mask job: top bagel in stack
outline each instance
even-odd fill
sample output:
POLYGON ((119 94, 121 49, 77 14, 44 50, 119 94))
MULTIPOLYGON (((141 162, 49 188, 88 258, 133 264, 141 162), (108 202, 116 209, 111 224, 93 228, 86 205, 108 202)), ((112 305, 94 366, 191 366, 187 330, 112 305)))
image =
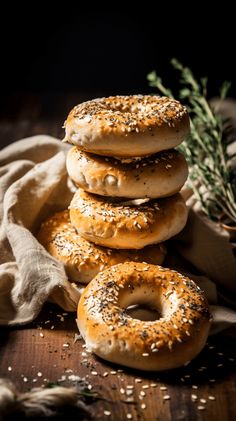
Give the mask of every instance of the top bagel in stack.
POLYGON ((133 157, 142 157, 154 154, 158 152, 176 147, 186 138, 189 133, 189 118, 187 109, 176 100, 165 97, 142 95, 133 95, 131 96, 116 96, 96 99, 82 103, 73 108, 68 117, 65 123, 66 136, 64 140, 76 146, 81 150, 99 155, 124 158, 133 157))

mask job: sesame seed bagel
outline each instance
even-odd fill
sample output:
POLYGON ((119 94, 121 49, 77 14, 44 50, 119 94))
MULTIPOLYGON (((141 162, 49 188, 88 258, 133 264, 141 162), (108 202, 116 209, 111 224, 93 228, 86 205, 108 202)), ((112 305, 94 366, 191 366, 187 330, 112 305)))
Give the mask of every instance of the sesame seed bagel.
POLYGON ((162 242, 173 236, 182 230, 186 223, 187 217, 187 208, 181 195, 177 194, 168 198, 150 200, 146 199, 127 201, 123 199, 103 197, 86 192, 82 189, 78 189, 74 196, 70 205, 70 216, 71 222, 81 236, 88 240, 100 245, 113 248, 127 249, 140 249, 148 245, 162 242))
POLYGON ((82 103, 74 107, 69 114, 65 124, 66 135, 64 140, 78 147, 82 150, 100 155, 122 157, 140 157, 149 155, 175 147, 183 141, 189 133, 189 119, 187 109, 176 100, 165 97, 142 95, 132 95, 130 96, 114 96, 96 99, 82 103))
POLYGON ((150 157, 145 158, 127 163, 120 160, 87 153, 79 150, 76 146, 69 150, 67 157, 67 171, 72 180, 80 187, 89 192, 105 196, 133 198, 156 198, 169 196, 179 191, 186 181, 188 174, 188 169, 186 161, 183 155, 179 152, 175 150, 171 150, 159 153, 150 157))
POLYGON ((210 325, 210 315, 207 302, 202 291, 193 281, 175 271, 158 266, 141 263, 128 262, 111 267, 97 275, 85 289, 78 304, 77 323, 81 334, 90 350, 103 359, 137 369, 152 371, 170 369, 178 367, 193 359, 203 349, 208 336, 210 325), (159 320, 143 321, 129 316, 126 309, 133 304, 142 304, 156 310, 160 316, 159 320))
POLYGON ((150 246, 138 251, 134 250, 114 250, 101 247, 90 242, 81 237, 72 226, 69 217, 69 212, 66 210, 57 213, 46 220, 41 226, 38 236, 39 241, 51 255, 64 264, 68 278, 73 282, 86 284, 92 280, 98 273, 104 269, 113 265, 127 261, 134 261, 145 262, 155 264, 162 264, 166 253, 166 250, 163 244, 150 246))

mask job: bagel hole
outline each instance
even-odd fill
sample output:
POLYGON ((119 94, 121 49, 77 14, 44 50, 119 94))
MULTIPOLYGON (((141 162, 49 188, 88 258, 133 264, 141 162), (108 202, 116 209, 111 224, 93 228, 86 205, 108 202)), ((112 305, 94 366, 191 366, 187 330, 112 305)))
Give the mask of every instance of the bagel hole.
POLYGON ((126 312, 131 318, 136 319, 143 321, 154 321, 160 319, 162 315, 161 314, 158 310, 151 307, 146 304, 132 304, 126 308, 126 312))

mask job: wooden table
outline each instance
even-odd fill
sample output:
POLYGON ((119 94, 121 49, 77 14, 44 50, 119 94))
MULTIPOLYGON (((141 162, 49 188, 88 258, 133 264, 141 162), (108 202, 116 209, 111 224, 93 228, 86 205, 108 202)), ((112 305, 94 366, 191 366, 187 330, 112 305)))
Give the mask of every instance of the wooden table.
MULTIPOLYGON (((1 328, 0 343, 0 377, 6 377, 13 381, 20 391, 26 391, 35 386, 46 385, 51 382, 69 386, 77 384, 79 378, 83 378, 102 399, 98 399, 89 405, 94 419, 119 421, 128 419, 149 421, 156 420, 205 420, 224 421, 236 419, 236 339, 227 332, 209 338, 207 346, 197 358, 187 366, 180 369, 162 373, 149 374, 121 368, 105 362, 95 357, 85 350, 83 341, 78 335, 74 314, 65 313, 58 306, 46 304, 39 316, 32 324, 21 328, 1 328)), ((56 96, 53 102, 52 97, 24 96, 18 95, 18 106, 9 113, 10 100, 0 121, 0 137, 2 146, 26 136, 43 133, 61 137, 63 133, 61 126, 69 108, 81 99, 86 99, 86 95, 56 96)))

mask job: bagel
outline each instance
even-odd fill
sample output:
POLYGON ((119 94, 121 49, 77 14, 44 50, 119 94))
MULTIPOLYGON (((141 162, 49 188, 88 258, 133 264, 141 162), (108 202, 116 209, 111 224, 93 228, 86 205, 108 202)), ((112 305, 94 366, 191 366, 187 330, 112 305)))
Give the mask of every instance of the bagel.
POLYGON ((129 262, 114 266, 98 274, 85 289, 78 304, 77 321, 79 330, 86 343, 87 348, 103 359, 130 367, 150 371, 171 369, 181 366, 190 361, 201 351, 205 344, 208 336, 210 325, 210 315, 207 302, 202 291, 193 281, 175 271, 157 266, 140 263, 129 262), (156 310, 161 317, 156 320, 142 321, 129 316, 126 309, 133 304, 144 304, 156 310))
POLYGON ((94 155, 81 151, 76 146, 69 150, 67 157, 67 170, 70 177, 78 186, 89 192, 105 196, 115 197, 138 198, 156 198, 170 196, 179 191, 186 181, 188 174, 188 168, 184 155, 175 150, 166 151, 147 158, 126 163, 116 159, 94 155))
POLYGON ((78 189, 74 196, 70 205, 70 216, 71 222, 81 236, 88 240, 100 245, 113 248, 130 249, 140 249, 148 245, 163 242, 181 231, 185 225, 187 220, 187 208, 181 195, 179 194, 166 198, 153 200, 143 203, 148 199, 128 201, 126 202, 122 199, 117 199, 106 198, 86 192, 82 189, 78 189))
POLYGON ((64 140, 78 147, 82 150, 100 155, 122 157, 136 157, 149 155, 175 147, 183 141, 189 133, 189 118, 187 109, 176 100, 164 97, 145 95, 133 95, 131 96, 114 96, 96 99, 82 103, 74 107, 69 114, 64 126, 66 134, 64 140))
POLYGON ((68 278, 73 282, 86 284, 103 269, 116 264, 127 261, 132 261, 146 262, 154 264, 160 264, 163 262, 166 252, 165 248, 163 244, 145 247, 144 249, 136 251, 134 250, 114 250, 101 247, 89 242, 81 237, 79 235, 70 223, 69 212, 67 210, 57 213, 46 220, 41 226, 38 236, 39 241, 51 255, 64 264, 68 278))

